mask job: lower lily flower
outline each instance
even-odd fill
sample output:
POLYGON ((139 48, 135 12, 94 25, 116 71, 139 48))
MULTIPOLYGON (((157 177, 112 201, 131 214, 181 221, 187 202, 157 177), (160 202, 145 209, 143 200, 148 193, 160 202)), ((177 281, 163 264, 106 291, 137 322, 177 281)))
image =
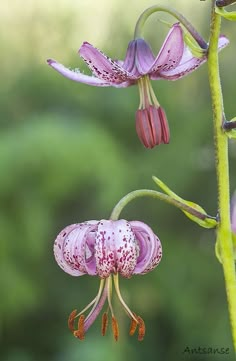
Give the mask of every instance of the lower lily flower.
POLYGON ((102 324, 101 331, 104 336, 107 329, 109 312, 111 313, 112 329, 115 340, 117 341, 119 336, 119 328, 117 320, 115 316, 112 304, 112 289, 113 281, 118 298, 131 321, 130 330, 130 335, 133 335, 138 327, 138 341, 143 340, 145 333, 145 324, 142 318, 131 311, 125 302, 121 294, 119 286, 119 274, 125 278, 129 278, 133 275, 147 273, 154 269, 160 262, 162 255, 162 247, 159 239, 147 225, 138 221, 133 221, 119 220, 115 221, 107 220, 91 221, 70 225, 63 229, 57 237, 54 244, 54 252, 55 258, 58 264, 64 271, 73 276, 80 276, 86 274, 93 276, 99 276, 100 280, 100 284, 98 292, 95 298, 79 313, 75 309, 70 315, 68 321, 68 325, 74 336, 81 340, 84 339, 86 332, 98 316, 102 309, 106 300, 108 301, 108 307, 102 317, 102 324), (85 313, 90 307, 91 309, 85 318, 85 313), (78 326, 75 328, 75 320, 78 319, 78 326))
MULTIPOLYGON (((168 122, 164 110, 160 107, 153 90, 150 80, 157 80, 162 79, 171 80, 175 80, 179 79, 195 70, 207 60, 207 49, 202 49, 202 55, 197 57, 185 43, 183 31, 179 23, 175 23, 171 28, 157 56, 154 55, 148 43, 143 38, 136 38, 129 43, 124 61, 119 60, 117 61, 113 60, 85 41, 79 50, 79 54, 87 64, 93 74, 92 76, 85 75, 78 70, 71 70, 52 59, 48 59, 48 64, 58 72, 64 76, 74 81, 94 86, 106 87, 111 86, 121 88, 133 85, 138 83, 140 95, 140 104, 139 109, 136 113, 136 128, 140 140, 146 148, 152 148, 156 145, 169 142, 169 131, 168 122)), ((219 50, 230 43, 226 37, 220 36, 218 46, 219 50)))

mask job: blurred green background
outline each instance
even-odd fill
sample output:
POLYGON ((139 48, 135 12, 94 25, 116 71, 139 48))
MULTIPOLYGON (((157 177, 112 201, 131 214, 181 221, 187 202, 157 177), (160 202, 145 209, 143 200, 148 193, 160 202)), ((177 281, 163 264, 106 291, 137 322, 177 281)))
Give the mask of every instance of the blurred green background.
MULTIPOLYGON (((201 229, 176 209, 153 199, 136 199, 120 215, 129 220, 141 220, 149 224, 162 240, 164 256, 160 266, 150 274, 121 281, 122 292, 130 307, 145 319, 147 330, 145 340, 141 343, 128 336, 129 322, 117 302, 116 307, 120 322, 121 333, 119 342, 115 344, 110 331, 104 339, 100 335, 100 319, 92 326, 83 342, 76 340, 67 329, 67 317, 74 308, 81 309, 94 297, 98 286, 98 279, 86 277, 74 278, 62 272, 55 262, 52 251, 54 238, 65 225, 86 220, 108 218, 113 207, 128 192, 140 188, 156 188, 150 176, 156 175, 169 185, 177 194, 200 204, 211 214, 215 215, 217 210, 216 179, 215 175, 211 107, 206 64, 193 74, 176 82, 160 81, 153 83, 158 100, 166 111, 171 129, 171 143, 147 151, 140 143, 135 131, 134 115, 139 103, 137 86, 124 89, 90 87, 67 80, 46 65, 46 59, 52 57, 66 65, 88 71, 76 52, 84 40, 89 41, 113 58, 123 58, 129 41, 132 37, 136 20, 142 11, 154 3, 149 0, 56 0, 2 0, 0 6, 1 80, 0 87, 0 258, 0 285, 1 289, 0 312, 1 361, 16 361, 135 360, 232 360, 233 356, 222 270, 214 255, 214 231, 201 229), (182 354, 186 347, 230 347, 230 355, 217 356, 182 354)), ((223 21, 222 30, 231 40, 231 46, 221 52, 221 69, 226 113, 229 119, 235 115, 235 24, 223 21)), ((209 33, 210 1, 191 0, 163 1, 163 3, 175 6, 188 17, 207 40, 209 33)), ((169 16, 158 14, 152 16, 146 25, 145 36, 156 53, 169 29, 157 19, 173 20, 169 16)), ((236 145, 230 144, 232 191, 235 186, 235 169, 236 145)))

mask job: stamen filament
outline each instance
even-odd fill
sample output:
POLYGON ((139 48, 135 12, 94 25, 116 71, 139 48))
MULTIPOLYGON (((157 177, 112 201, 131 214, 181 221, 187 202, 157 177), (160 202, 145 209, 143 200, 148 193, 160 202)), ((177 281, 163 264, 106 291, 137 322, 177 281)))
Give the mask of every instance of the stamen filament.
POLYGON ((139 109, 143 109, 147 108, 151 105, 153 105, 158 108, 160 105, 156 97, 151 84, 150 80, 148 76, 144 76, 139 79, 138 84, 140 99, 139 109))
POLYGON ((77 314, 75 318, 79 317, 80 315, 85 313, 95 302, 97 299, 97 295, 84 309, 77 314))
POLYGON ((99 290, 97 296, 96 296, 94 301, 92 304, 94 303, 94 305, 90 312, 86 318, 87 320, 90 317, 97 305, 101 296, 104 285, 105 280, 103 279, 101 279, 100 282, 99 290))
POLYGON ((139 323, 135 316, 129 308, 123 299, 120 292, 119 285, 119 279, 118 274, 115 274, 113 275, 114 279, 114 283, 117 294, 118 297, 121 303, 125 309, 129 316, 137 322, 137 324, 139 323))
POLYGON ((96 302, 95 303, 92 309, 89 314, 86 318, 84 328, 86 332, 95 320, 99 314, 102 309, 105 302, 107 298, 108 289, 107 282, 106 283, 104 288, 103 288, 104 284, 105 280, 103 278, 100 283, 99 293, 98 293, 96 302), (103 293, 102 290, 102 288, 103 289, 103 293))
POLYGON ((111 301, 112 295, 112 280, 111 276, 109 276, 106 282, 107 282, 108 292, 108 301, 109 307, 111 311, 112 317, 114 317, 114 314, 112 305, 111 301))
POLYGON ((157 99, 151 84, 150 80, 148 78, 149 85, 149 89, 151 96, 153 104, 158 108, 160 105, 157 99))
POLYGON ((143 96, 143 92, 142 77, 139 81, 138 79, 138 86, 140 98, 139 109, 142 109, 143 108, 144 100, 143 96))

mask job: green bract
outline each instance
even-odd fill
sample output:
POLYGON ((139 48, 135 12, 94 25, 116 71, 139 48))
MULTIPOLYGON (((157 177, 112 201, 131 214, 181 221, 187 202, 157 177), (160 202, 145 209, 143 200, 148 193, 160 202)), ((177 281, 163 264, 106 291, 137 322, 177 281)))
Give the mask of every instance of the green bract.
POLYGON ((153 179, 156 184, 167 194, 182 205, 180 208, 187 217, 201 226, 205 228, 214 228, 218 225, 216 219, 208 215, 202 207, 195 203, 190 201, 187 201, 183 199, 177 195, 166 186, 161 180, 154 176, 153 179), (186 208, 190 208, 193 212, 190 213, 186 208))
POLYGON ((215 12, 228 20, 232 21, 236 21, 236 11, 229 12, 224 9, 225 8, 220 8, 216 7, 215 10, 215 12))

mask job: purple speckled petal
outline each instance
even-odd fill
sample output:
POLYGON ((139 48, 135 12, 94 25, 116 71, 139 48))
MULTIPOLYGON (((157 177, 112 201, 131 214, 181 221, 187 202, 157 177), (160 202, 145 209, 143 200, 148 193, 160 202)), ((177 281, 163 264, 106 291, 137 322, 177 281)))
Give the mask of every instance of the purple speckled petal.
MULTIPOLYGON (((65 256, 65 248, 68 243, 68 237, 71 233, 72 232, 78 228, 78 224, 73 224, 68 226, 60 232, 56 239, 54 243, 54 255, 57 262, 60 267, 66 272, 73 276, 80 276, 86 273, 84 272, 83 272, 77 268, 77 270, 71 263, 71 262, 66 261, 65 256)), ((68 260, 68 254, 66 257, 67 257, 68 260)))
MULTIPOLYGON (((201 57, 203 58, 195 58, 187 46, 184 50, 183 56, 179 64, 175 69, 167 71, 162 71, 161 70, 159 74, 153 74, 149 77, 154 80, 164 78, 162 79, 172 80, 176 80, 192 72, 200 66, 207 61, 207 56, 201 57)), ((229 40, 224 36, 220 36, 219 40, 218 49, 219 51, 225 47, 229 44, 229 40)))
POLYGON ((91 71, 100 79, 111 85, 117 85, 115 84, 125 83, 130 85, 129 82, 137 78, 131 74, 124 69, 115 61, 108 57, 90 44, 86 42, 84 42, 79 51, 80 56, 84 59, 91 71))
POLYGON ((86 244, 87 237, 87 233, 92 230, 96 227, 97 221, 91 221, 82 223, 78 224, 75 224, 68 226, 63 230, 60 233, 55 241, 54 246, 54 252, 55 258, 58 264, 63 270, 71 275, 75 276, 79 276, 87 273, 90 274, 94 274, 94 268, 92 264, 92 258, 91 256, 87 263, 86 254, 86 248, 89 248, 86 244))
POLYGON ((109 85, 111 84, 104 80, 100 79, 97 78, 93 76, 89 76, 81 73, 77 70, 71 70, 67 68, 63 65, 55 61, 55 60, 50 59, 46 61, 50 66, 62 75, 67 78, 74 81, 87 84, 93 86, 97 86, 104 87, 111 86, 109 85))
POLYGON ((161 71, 169 71, 176 68, 180 61, 182 57, 184 49, 183 31, 180 25, 178 23, 173 25, 168 34, 156 58, 153 63, 150 67, 149 72, 152 75, 158 74, 161 71))
POLYGON ((95 243, 95 257, 96 261, 97 273, 101 278, 105 278, 109 276, 113 272, 115 271, 115 234, 114 223, 116 222, 105 220, 101 220, 98 224, 95 243))
POLYGON ((135 266, 136 266, 139 249, 135 239, 135 235, 131 228, 130 223, 125 220, 119 220, 114 223, 115 235, 115 244, 116 266, 116 271, 124 277, 128 278, 132 276, 135 266))
POLYGON ((122 66, 120 62, 120 64, 123 68, 126 71, 138 78, 140 75, 136 67, 135 57, 136 51, 136 40, 133 40, 129 43, 124 61, 122 66))
POLYGON ((162 253, 162 249, 160 241, 150 228, 142 222, 135 221, 130 222, 132 230, 135 234, 137 243, 140 249, 139 256, 137 260, 137 264, 134 270, 133 274, 142 274, 146 273, 150 271, 158 265, 161 259, 162 253))
POLYGON ((142 75, 148 74, 150 70, 153 66, 155 59, 155 58, 151 49, 148 43, 144 40, 140 38, 141 39, 136 39, 136 57, 135 61, 138 72, 142 75))

